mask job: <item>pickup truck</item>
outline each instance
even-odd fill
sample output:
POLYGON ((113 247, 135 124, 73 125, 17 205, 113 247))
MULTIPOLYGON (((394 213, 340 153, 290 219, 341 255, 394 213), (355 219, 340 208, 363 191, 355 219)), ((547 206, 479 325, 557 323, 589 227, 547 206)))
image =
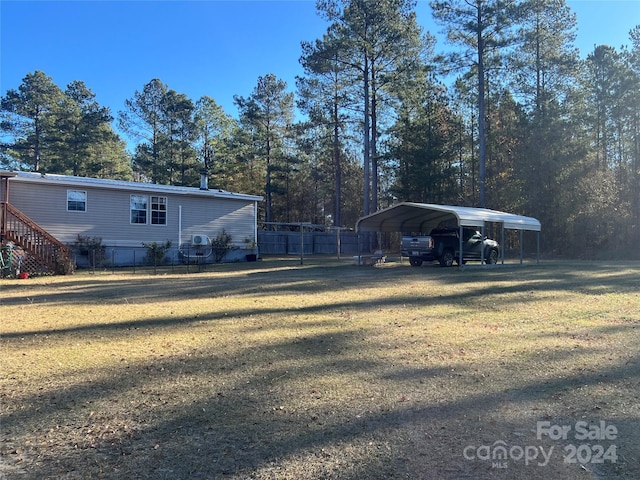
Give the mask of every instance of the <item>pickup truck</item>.
MULTIPOLYGON (((410 264, 416 267, 422 265, 423 261, 439 261, 441 266, 451 266, 454 262, 459 262, 459 229, 455 228, 433 229, 429 235, 403 235, 401 243, 401 256, 409 257, 410 264)), ((499 244, 495 241, 487 238, 483 239, 481 233, 472 228, 463 228, 463 263, 470 260, 480 261, 482 257, 482 248, 484 248, 484 261, 488 264, 496 264, 499 258, 499 244)))

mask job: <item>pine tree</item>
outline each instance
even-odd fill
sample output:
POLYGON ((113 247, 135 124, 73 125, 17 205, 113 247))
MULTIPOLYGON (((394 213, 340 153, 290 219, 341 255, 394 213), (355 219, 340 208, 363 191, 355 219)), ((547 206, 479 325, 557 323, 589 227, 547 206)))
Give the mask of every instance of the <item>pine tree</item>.
POLYGON ((63 100, 63 94, 59 87, 43 72, 38 70, 25 76, 17 90, 13 89, 8 90, 0 102, 1 109, 3 113, 2 131, 12 137, 13 142, 6 146, 12 156, 18 159, 20 164, 34 171, 48 170, 49 162, 47 152, 49 139, 55 119, 55 114, 63 100))
POLYGON ((516 5, 515 1, 493 0, 448 0, 430 2, 435 20, 445 27, 448 40, 452 43, 462 46, 465 50, 461 52, 457 52, 453 59, 453 63, 459 67, 466 65, 476 71, 477 102, 479 174, 479 206, 484 207, 486 203, 485 195, 486 185, 486 65, 490 58, 495 63, 498 59, 498 54, 500 49, 510 44, 513 40, 510 29, 514 19, 512 14, 516 5), (469 65, 467 60, 475 58, 469 65))
POLYGON ((135 91, 133 98, 125 100, 126 110, 119 112, 119 127, 134 140, 138 142, 136 146, 133 158, 134 171, 143 179, 147 179, 153 183, 169 183, 168 167, 163 156, 162 142, 164 141, 164 135, 162 123, 163 109, 163 100, 168 90, 167 86, 158 79, 153 79, 144 86, 142 91, 135 91))
POLYGON ((234 131, 238 126, 236 121, 224 112, 223 108, 217 104, 213 98, 204 96, 196 102, 194 115, 195 127, 195 146, 200 164, 210 177, 211 187, 229 189, 231 180, 234 175, 234 166, 235 162, 233 158, 232 143, 234 131))
POLYGON ((233 98, 240 112, 240 123, 252 136, 253 154, 264 163, 265 177, 264 183, 265 203, 265 222, 272 222, 275 218, 274 211, 275 195, 282 196, 286 191, 283 184, 287 182, 291 165, 291 157, 289 149, 291 129, 293 121, 294 95, 286 92, 287 86, 286 82, 280 80, 273 74, 268 74, 259 78, 252 95, 246 98, 237 95, 233 98))
MULTIPOLYGON (((95 99, 95 95, 82 81, 74 81, 69 84, 64 92, 65 96, 60 108, 57 112, 55 123, 56 133, 52 135, 52 151, 58 165, 56 171, 60 173, 66 173, 76 176, 98 177, 102 174, 101 149, 109 149, 113 154, 117 151, 121 141, 113 131, 110 124, 113 119, 107 107, 101 107, 95 99)), ((118 155, 112 160, 123 163, 122 167, 126 170, 128 166, 128 159, 124 148, 120 147, 118 155)))
POLYGON ((128 135, 138 142, 133 158, 134 169, 141 179, 161 184, 194 185, 198 183, 200 166, 197 161, 196 152, 193 145, 195 141, 194 104, 187 96, 170 89, 158 79, 153 79, 144 86, 142 92, 136 91, 133 98, 125 100, 126 110, 119 112, 119 125, 128 135))
POLYGON ((423 47, 421 30, 416 21, 414 0, 322 0, 316 3, 319 14, 331 22, 329 31, 341 53, 337 58, 344 68, 351 71, 354 84, 358 89, 355 98, 361 106, 362 123, 361 132, 363 155, 363 213, 368 214, 377 210, 379 191, 379 148, 380 132, 384 129, 383 114, 391 86, 406 79, 410 74, 423 47))
POLYGON ((344 147, 349 141, 348 136, 349 123, 353 121, 348 112, 353 110, 352 100, 349 91, 353 83, 346 65, 346 61, 340 57, 344 54, 337 40, 330 35, 326 35, 314 43, 302 43, 303 54, 300 61, 307 76, 297 79, 298 95, 298 107, 309 116, 308 127, 316 134, 315 151, 319 145, 327 151, 318 155, 332 157, 333 166, 329 176, 333 178, 333 201, 332 216, 333 224, 339 227, 342 223, 341 212, 343 201, 342 190, 344 147))
POLYGON ((569 121, 568 101, 574 93, 578 69, 578 53, 574 45, 576 25, 576 17, 562 0, 529 0, 524 2, 520 11, 519 45, 509 58, 512 75, 512 89, 516 92, 528 114, 528 122, 523 152, 516 164, 516 181, 521 181, 527 196, 523 209, 525 213, 540 218, 543 223, 556 231, 566 231, 566 223, 559 218, 559 204, 563 194, 562 175, 575 159, 571 152, 576 148, 573 129, 569 121))

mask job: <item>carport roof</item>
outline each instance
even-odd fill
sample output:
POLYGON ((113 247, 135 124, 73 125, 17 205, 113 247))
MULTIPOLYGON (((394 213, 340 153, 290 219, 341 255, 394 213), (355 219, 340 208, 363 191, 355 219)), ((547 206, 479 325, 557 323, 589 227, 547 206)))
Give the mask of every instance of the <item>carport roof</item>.
POLYGON ((502 223, 505 229, 541 231, 541 224, 537 219, 483 208, 466 207, 418 203, 404 202, 359 219, 356 225, 356 232, 374 231, 395 232, 428 232, 444 221, 455 221, 458 226, 482 226, 485 222, 502 223))

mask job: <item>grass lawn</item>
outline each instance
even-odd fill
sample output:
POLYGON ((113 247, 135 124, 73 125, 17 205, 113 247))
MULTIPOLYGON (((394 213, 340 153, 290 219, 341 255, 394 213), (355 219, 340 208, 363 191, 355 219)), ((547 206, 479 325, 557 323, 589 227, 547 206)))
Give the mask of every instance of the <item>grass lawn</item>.
POLYGON ((73 276, 0 281, 0 478, 15 479, 249 479, 640 479, 640 263, 544 263, 538 266, 463 270, 392 263, 374 267, 355 267, 348 261, 312 259, 301 267, 297 261, 269 259, 257 263, 222 265, 199 274, 79 273, 73 276))

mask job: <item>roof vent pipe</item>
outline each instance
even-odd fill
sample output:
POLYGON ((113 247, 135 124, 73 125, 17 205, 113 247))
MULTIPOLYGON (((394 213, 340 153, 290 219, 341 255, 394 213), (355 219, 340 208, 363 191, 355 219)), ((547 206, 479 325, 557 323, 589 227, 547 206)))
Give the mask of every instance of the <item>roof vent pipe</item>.
POLYGON ((200 190, 208 190, 208 176, 207 172, 204 168, 200 173, 200 190))

